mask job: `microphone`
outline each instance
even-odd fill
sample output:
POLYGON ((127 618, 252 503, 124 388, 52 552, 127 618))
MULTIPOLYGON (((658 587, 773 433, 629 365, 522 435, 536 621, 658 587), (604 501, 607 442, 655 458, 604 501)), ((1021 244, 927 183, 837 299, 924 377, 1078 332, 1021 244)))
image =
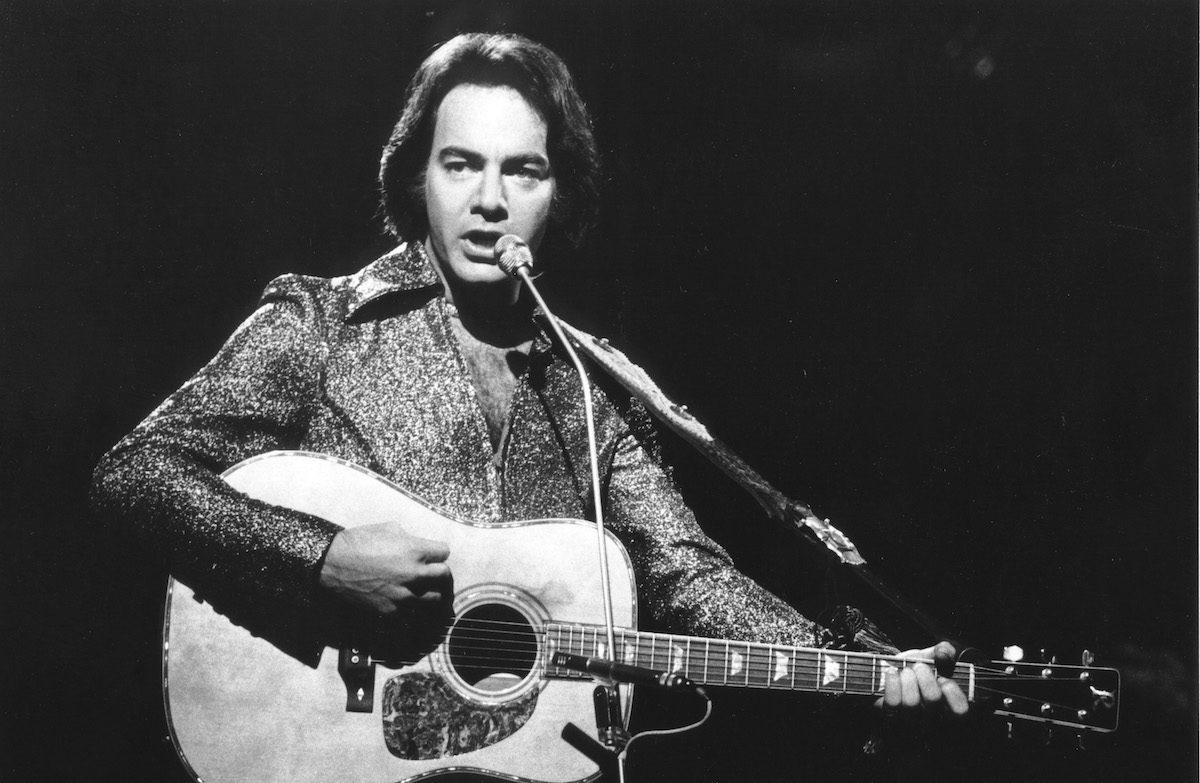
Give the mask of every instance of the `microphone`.
POLYGON ((496 241, 494 251, 498 266, 507 275, 514 278, 521 278, 520 270, 525 269, 527 273, 532 271, 534 262, 531 251, 526 242, 520 237, 514 234, 505 234, 496 241))
POLYGON ((598 658, 555 652, 551 662, 556 667, 594 674, 600 677, 618 682, 647 685, 669 688, 697 689, 695 683, 688 678, 675 673, 658 671, 598 658))

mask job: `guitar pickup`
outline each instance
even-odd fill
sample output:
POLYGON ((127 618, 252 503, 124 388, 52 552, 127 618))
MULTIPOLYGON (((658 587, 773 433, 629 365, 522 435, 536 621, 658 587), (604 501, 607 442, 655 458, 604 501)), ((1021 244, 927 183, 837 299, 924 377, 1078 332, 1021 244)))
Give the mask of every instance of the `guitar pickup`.
POLYGON ((346 712, 373 713, 374 699, 375 665, 366 654, 352 648, 339 650, 338 671, 346 687, 346 712))

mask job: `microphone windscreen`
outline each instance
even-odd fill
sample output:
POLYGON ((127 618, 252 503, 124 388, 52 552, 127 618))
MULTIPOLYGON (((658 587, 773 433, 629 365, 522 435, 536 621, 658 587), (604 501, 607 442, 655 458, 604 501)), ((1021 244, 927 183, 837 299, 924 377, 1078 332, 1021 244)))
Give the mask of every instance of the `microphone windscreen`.
POLYGON ((533 264, 532 254, 526 242, 518 236, 513 234, 505 234, 496 241, 494 248, 494 253, 499 267, 507 276, 516 277, 518 268, 526 266, 532 270, 533 264))

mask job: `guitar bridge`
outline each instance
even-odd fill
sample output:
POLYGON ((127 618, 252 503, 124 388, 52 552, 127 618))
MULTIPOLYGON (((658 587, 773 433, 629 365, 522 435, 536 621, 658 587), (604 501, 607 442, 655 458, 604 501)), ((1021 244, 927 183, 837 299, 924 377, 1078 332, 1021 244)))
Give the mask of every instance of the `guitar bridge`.
POLYGON ((373 711, 374 699, 375 665, 366 654, 352 648, 339 650, 338 671, 345 685, 347 694, 346 712, 369 713, 373 711))

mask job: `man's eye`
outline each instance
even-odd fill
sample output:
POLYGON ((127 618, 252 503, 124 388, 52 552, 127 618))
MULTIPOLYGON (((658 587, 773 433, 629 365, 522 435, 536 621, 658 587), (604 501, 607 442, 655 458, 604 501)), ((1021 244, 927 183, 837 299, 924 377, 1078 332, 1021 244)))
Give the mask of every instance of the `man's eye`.
POLYGON ((534 180, 540 180, 545 178, 544 172, 540 169, 535 167, 527 166, 526 167, 522 167, 515 172, 517 176, 523 179, 534 180))
POLYGON ((444 162, 444 167, 448 172, 457 174, 466 172, 470 169, 467 161, 454 160, 444 162))

